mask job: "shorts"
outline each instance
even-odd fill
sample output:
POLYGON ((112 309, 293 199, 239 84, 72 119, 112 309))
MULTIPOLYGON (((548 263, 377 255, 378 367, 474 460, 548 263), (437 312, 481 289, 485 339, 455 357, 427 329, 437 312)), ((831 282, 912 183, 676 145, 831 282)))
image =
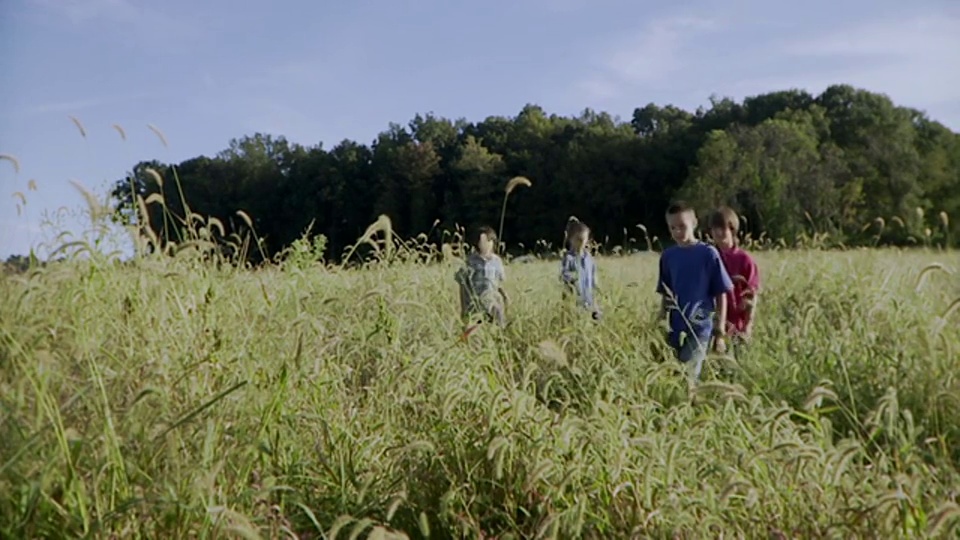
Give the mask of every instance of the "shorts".
POLYGON ((485 322, 494 322, 503 327, 506 323, 504 305, 501 295, 497 293, 492 293, 484 295, 472 302, 467 298, 464 299, 464 309, 461 316, 465 319, 469 319, 476 315, 481 315, 485 322))
POLYGON ((683 345, 676 349, 674 349, 678 360, 685 366, 688 382, 692 385, 696 385, 699 381, 702 369, 703 363, 707 355, 708 348, 710 341, 706 338, 697 338, 692 336, 685 339, 683 345))

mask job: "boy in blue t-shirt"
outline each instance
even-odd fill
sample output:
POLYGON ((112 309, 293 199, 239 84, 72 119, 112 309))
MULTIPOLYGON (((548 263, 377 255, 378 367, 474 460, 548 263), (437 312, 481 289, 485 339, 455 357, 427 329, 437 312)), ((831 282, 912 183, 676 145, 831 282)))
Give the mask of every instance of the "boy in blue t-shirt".
POLYGON ((733 289, 733 285, 716 249, 711 245, 698 241, 694 236, 697 220, 694 210, 682 202, 676 202, 667 209, 666 218, 672 237, 677 244, 665 250, 660 256, 659 275, 656 291, 662 296, 660 316, 661 320, 669 314, 669 330, 668 342, 675 351, 680 362, 687 366, 688 380, 692 386, 698 382, 703 362, 706 356, 711 336, 716 337, 715 346, 718 352, 726 352, 724 337, 726 327, 727 305, 725 293, 733 289))

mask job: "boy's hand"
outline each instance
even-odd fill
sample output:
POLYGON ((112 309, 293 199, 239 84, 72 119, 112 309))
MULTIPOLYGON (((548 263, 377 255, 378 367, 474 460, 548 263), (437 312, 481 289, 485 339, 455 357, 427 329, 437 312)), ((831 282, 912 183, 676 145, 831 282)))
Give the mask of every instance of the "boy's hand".
POLYGON ((724 336, 716 336, 714 343, 714 347, 715 351, 719 354, 725 354, 727 351, 727 345, 724 336))

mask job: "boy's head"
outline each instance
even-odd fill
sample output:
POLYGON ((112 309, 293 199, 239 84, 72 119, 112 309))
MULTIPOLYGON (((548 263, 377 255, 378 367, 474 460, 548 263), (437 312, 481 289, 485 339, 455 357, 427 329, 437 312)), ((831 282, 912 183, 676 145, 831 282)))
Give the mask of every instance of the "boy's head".
POLYGON ((694 209, 682 201, 678 201, 671 204, 668 208, 666 214, 666 220, 672 237, 678 244, 688 244, 695 241, 694 232, 698 222, 694 209))
POLYGON ((567 225, 566 232, 567 245, 569 249, 575 252, 581 251, 586 245, 589 240, 590 230, 588 226, 575 218, 571 218, 567 225))
POLYGON ((728 207, 724 206, 714 211, 711 216, 709 222, 710 232, 715 244, 722 249, 732 249, 736 244, 737 235, 739 230, 739 219, 737 213, 728 207))
POLYGON ((497 235, 493 228, 486 226, 482 226, 477 229, 474 239, 473 245, 481 255, 491 255, 495 250, 497 239, 497 235))

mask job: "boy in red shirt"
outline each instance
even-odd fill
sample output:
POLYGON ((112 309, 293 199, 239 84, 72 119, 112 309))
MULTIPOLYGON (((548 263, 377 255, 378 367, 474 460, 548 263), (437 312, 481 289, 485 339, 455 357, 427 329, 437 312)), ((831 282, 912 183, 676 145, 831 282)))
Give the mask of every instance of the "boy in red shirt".
POLYGON ((714 211, 709 222, 710 232, 724 266, 734 285, 734 289, 727 293, 727 333, 732 339, 736 349, 743 343, 750 339, 755 318, 760 281, 759 270, 751 256, 737 245, 737 235, 739 228, 738 214, 728 207, 721 207, 714 211))

